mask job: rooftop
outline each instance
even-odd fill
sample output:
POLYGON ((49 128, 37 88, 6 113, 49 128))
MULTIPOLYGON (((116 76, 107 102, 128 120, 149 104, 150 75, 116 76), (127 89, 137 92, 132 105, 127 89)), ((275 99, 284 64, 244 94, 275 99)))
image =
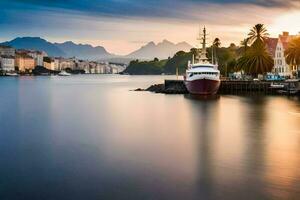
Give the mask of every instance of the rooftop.
POLYGON ((16 58, 13 56, 5 55, 1 55, 0 57, 3 58, 12 59, 16 58))
POLYGON ((19 53, 19 51, 16 55, 16 57, 17 57, 25 58, 30 59, 28 58, 33 59, 32 57, 25 53, 19 53))
POLYGON ((270 54, 274 57, 275 55, 276 47, 278 42, 278 38, 267 38, 266 42, 267 48, 270 54))
POLYGON ((0 45, 0 48, 8 48, 6 49, 10 48, 14 48, 13 47, 4 45, 0 45))

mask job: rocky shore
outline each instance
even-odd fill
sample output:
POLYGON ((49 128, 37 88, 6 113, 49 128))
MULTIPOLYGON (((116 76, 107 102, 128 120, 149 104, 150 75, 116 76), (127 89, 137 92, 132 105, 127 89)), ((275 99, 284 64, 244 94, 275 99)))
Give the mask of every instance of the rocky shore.
POLYGON ((171 80, 166 80, 164 84, 156 84, 152 85, 146 89, 143 89, 139 88, 134 91, 147 91, 156 93, 171 94, 187 94, 189 93, 184 84, 183 81, 171 80))

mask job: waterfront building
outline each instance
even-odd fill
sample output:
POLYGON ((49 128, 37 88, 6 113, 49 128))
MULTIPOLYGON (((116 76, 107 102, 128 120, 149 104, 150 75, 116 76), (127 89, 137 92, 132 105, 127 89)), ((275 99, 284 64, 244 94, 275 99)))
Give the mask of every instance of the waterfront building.
POLYGON ((284 53, 288 46, 289 41, 298 36, 296 35, 289 35, 289 32, 283 32, 283 34, 279 36, 275 51, 274 57, 274 72, 282 76, 289 77, 293 76, 293 75, 297 70, 297 68, 295 66, 294 68, 286 63, 285 54, 286 53, 284 53))
POLYGON ((78 60, 76 64, 77 64, 77 67, 76 68, 80 70, 84 70, 86 74, 87 73, 90 73, 90 65, 88 61, 80 60, 78 60))
POLYGON ((2 55, 0 58, 0 64, 1 70, 5 71, 6 72, 10 72, 15 71, 15 57, 13 56, 8 56, 2 55))
POLYGON ((95 70, 97 74, 101 74, 101 64, 100 63, 96 63, 95 70))
POLYGON ((46 69, 51 70, 55 70, 55 59, 48 57, 44 57, 43 61, 43 65, 46 69))
POLYGON ((95 68, 96 68, 95 72, 96 70, 96 73, 103 74, 110 73, 110 69, 109 64, 108 62, 97 62, 95 68))
POLYGON ((104 73, 107 74, 111 74, 112 72, 112 70, 110 66, 109 65, 105 65, 104 69, 104 73))
POLYGON ((54 58, 54 70, 59 71, 61 71, 60 66, 60 59, 58 58, 54 58))
POLYGON ((76 68, 76 64, 74 59, 69 59, 61 58, 59 61, 59 69, 62 70, 70 69, 73 70, 76 68))
POLYGON ((92 74, 96 74, 97 73, 96 68, 97 64, 94 62, 89 62, 90 73, 92 74))
POLYGON ((43 59, 48 56, 46 52, 42 51, 28 51, 28 53, 27 54, 32 57, 33 57, 35 61, 35 65, 38 66, 42 66, 44 65, 44 61, 43 59))
POLYGON ((113 74, 117 74, 118 72, 118 68, 114 67, 116 66, 111 66, 111 73, 113 74))
POLYGON ((110 64, 110 66, 111 70, 110 70, 112 74, 117 74, 125 70, 126 66, 118 64, 110 64))
POLYGON ((266 41, 266 46, 268 51, 273 58, 275 58, 275 53, 278 41, 278 38, 267 38, 266 41))
POLYGON ((20 72, 24 72, 28 71, 31 72, 35 67, 35 61, 32 57, 27 54, 21 53, 22 54, 18 53, 17 52, 15 59, 15 64, 18 69, 20 72))
POLYGON ((9 46, 0 45, 0 56, 3 56, 1 55, 6 56, 15 56, 15 49, 9 46))
POLYGON ((95 74, 96 70, 95 72, 95 68, 91 67, 90 68, 90 72, 91 74, 95 74))

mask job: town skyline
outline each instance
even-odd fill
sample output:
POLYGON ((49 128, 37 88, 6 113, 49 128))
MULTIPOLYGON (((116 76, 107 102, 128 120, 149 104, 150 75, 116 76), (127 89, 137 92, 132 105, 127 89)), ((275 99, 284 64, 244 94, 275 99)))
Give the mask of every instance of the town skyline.
POLYGON ((220 38, 223 46, 227 46, 231 43, 238 45, 241 40, 246 37, 250 26, 258 22, 265 24, 271 37, 276 37, 284 31, 288 31, 292 34, 296 34, 300 31, 300 27, 292 23, 300 18, 299 3, 293 0, 282 2, 272 0, 256 1, 247 0, 240 2, 233 0, 226 1, 222 0, 216 0, 212 2, 206 1, 174 1, 164 0, 159 2, 159 7, 156 1, 145 1, 139 2, 134 0, 124 1, 115 1, 110 0, 102 1, 89 1, 84 4, 80 1, 72 1, 72 3, 64 5, 58 1, 46 1, 40 2, 35 0, 28 2, 17 0, 0 2, 1 9, 0 22, 1 33, 0 38, 1 41, 7 41, 15 38, 28 36, 32 37, 37 36, 46 39, 51 42, 57 42, 72 41, 76 43, 89 44, 93 46, 104 46, 109 52, 120 55, 125 55, 152 41, 156 43, 166 39, 174 43, 185 41, 194 47, 197 43, 196 38, 200 26, 206 25, 210 34, 209 38, 211 42, 216 37, 220 38), (24 8, 28 12, 19 12, 24 8), (223 9, 221 13, 215 11, 223 9))

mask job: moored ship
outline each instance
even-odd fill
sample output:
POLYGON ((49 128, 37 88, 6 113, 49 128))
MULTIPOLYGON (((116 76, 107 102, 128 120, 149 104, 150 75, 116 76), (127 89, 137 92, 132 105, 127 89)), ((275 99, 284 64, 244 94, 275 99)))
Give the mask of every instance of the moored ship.
POLYGON ((200 95, 213 95, 217 93, 220 86, 220 72, 218 69, 218 65, 213 63, 214 62, 210 63, 208 57, 207 59, 206 42, 206 30, 204 27, 203 32, 203 37, 200 37, 199 40, 202 40, 202 49, 197 49, 197 54, 194 60, 194 54, 192 62, 189 62, 184 79, 185 84, 188 90, 191 94, 200 95))

